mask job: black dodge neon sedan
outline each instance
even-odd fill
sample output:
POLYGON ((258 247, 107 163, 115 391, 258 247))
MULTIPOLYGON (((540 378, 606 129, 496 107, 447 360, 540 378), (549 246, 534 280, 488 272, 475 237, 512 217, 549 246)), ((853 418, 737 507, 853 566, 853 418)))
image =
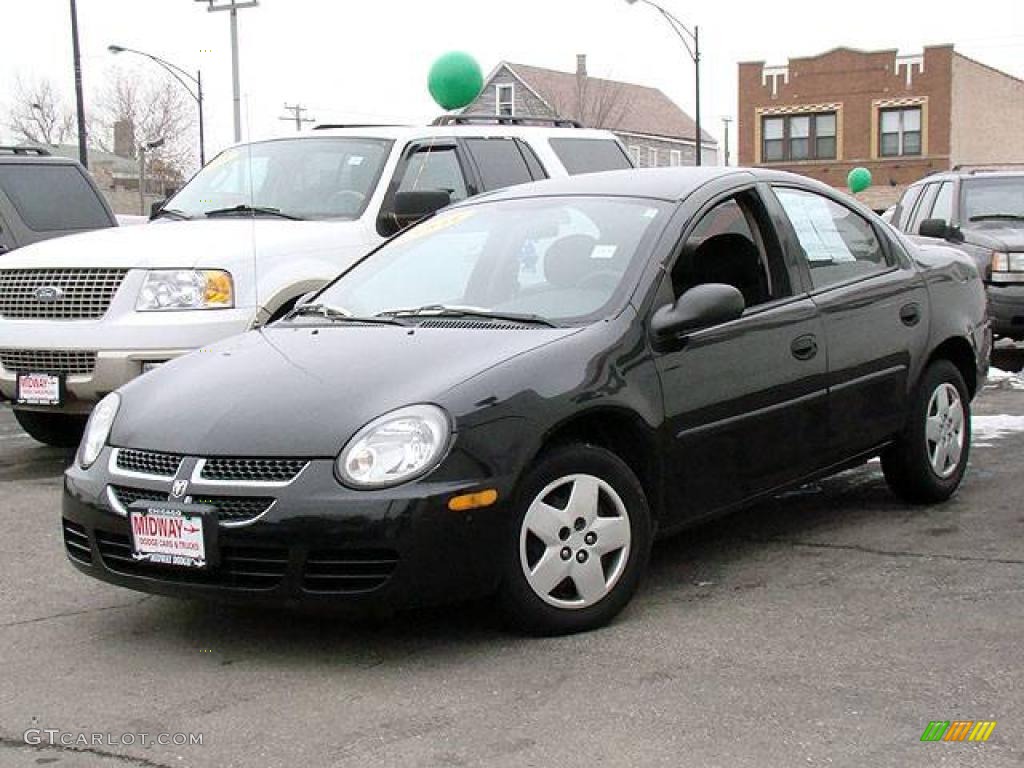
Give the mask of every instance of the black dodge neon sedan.
POLYGON ((524 185, 450 207, 385 244, 283 320, 179 359, 109 395, 96 409, 65 484, 62 533, 71 563, 92 576, 131 588, 174 596, 391 608, 494 594, 513 626, 542 634, 592 629, 615 617, 636 591, 654 539, 700 520, 879 456, 891 489, 910 502, 938 502, 954 493, 966 468, 970 436, 970 401, 984 379, 991 339, 982 284, 973 263, 954 249, 913 245, 854 201, 808 179, 782 173, 728 169, 666 169, 604 173, 524 185))

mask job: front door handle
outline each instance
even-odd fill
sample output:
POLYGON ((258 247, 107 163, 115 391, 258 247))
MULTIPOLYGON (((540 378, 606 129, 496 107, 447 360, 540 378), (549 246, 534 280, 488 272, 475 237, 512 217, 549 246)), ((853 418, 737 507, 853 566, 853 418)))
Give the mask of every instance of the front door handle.
POLYGON ((900 318, 902 323, 907 326, 914 326, 921 320, 921 309, 919 304, 915 303, 910 303, 901 307, 900 312, 900 318))
POLYGON ((816 337, 812 334, 806 334, 794 339, 791 345, 791 351, 794 357, 799 360, 810 360, 817 354, 818 348, 816 337))

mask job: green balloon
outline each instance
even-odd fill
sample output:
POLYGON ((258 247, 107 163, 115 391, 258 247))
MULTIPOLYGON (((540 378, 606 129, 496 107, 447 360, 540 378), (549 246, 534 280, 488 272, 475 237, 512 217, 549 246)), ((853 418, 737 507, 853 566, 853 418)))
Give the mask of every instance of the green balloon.
POLYGON ((857 167, 850 171, 847 178, 848 187, 852 194, 856 194, 863 191, 872 185, 872 177, 871 173, 867 168, 861 167, 857 167))
POLYGON ((435 101, 445 110, 457 109, 468 105, 479 95, 483 88, 483 75, 479 65, 473 57, 463 52, 454 51, 445 54, 438 58, 431 67, 428 78, 428 89, 435 101))

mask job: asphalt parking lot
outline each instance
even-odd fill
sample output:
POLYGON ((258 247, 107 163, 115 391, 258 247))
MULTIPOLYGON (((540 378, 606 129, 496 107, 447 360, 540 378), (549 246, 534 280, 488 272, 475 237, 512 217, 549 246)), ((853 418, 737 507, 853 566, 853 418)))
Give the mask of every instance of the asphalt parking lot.
MULTIPOLYGON (((959 496, 944 506, 913 508, 898 504, 887 492, 877 462, 663 542, 655 550, 651 574, 631 607, 609 628, 582 636, 542 640, 509 635, 482 604, 401 615, 384 625, 354 624, 333 617, 206 606, 141 595, 87 579, 66 564, 59 529, 59 492, 65 455, 21 437, 8 410, 0 410, 0 655, 0 766, 563 766, 1024 766, 1024 642, 1024 512, 1019 482, 1024 466, 1024 391, 1012 377, 987 388, 975 404, 976 430, 970 471, 959 496), (107 745, 69 749, 24 744, 25 730, 49 728, 74 733, 198 733, 202 746, 107 745), (987 744, 919 742, 929 720, 997 720, 987 744)), ((1001 367, 1021 367, 1014 353, 1004 353, 1001 367)))

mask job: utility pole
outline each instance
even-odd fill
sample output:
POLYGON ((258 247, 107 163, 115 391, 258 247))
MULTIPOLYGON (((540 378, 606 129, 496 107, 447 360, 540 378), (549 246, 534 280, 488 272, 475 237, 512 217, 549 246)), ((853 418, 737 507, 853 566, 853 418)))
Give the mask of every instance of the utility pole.
POLYGON ((77 12, 76 0, 70 0, 71 26, 72 33, 74 74, 76 98, 77 120, 79 151, 79 158, 83 167, 88 168, 87 139, 85 120, 83 89, 78 31, 77 12))
POLYGON ((723 124, 724 134, 724 165, 729 167, 730 161, 730 148, 729 141, 730 123, 732 122, 732 118, 727 116, 721 118, 723 124))
POLYGON ((312 123, 316 122, 316 118, 306 118, 301 115, 309 110, 300 104, 292 105, 284 103, 284 111, 290 111, 294 114, 291 116, 280 116, 278 120, 294 121, 296 131, 301 132, 303 123, 312 123))
POLYGON ((250 0, 243 2, 232 0, 227 4, 221 5, 215 5, 215 0, 196 0, 196 2, 208 2, 208 12, 223 11, 230 11, 230 19, 232 62, 234 133, 234 141, 237 143, 241 141, 241 109, 239 63, 238 40, 237 13, 239 9, 258 7, 258 0, 250 0))

